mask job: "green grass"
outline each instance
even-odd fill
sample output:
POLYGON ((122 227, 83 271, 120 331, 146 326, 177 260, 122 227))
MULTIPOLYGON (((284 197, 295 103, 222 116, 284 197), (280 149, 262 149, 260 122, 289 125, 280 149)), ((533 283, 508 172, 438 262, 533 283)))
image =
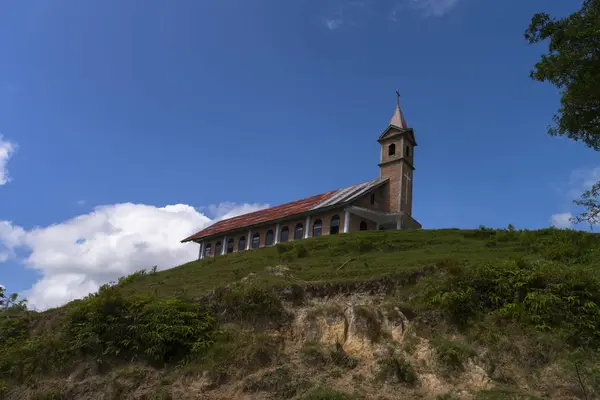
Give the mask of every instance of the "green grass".
MULTIPOLYGON (((302 303, 304 291, 327 296, 337 287, 352 283, 352 292, 369 287, 369 282, 392 282, 398 290, 388 294, 387 304, 402 310, 416 327, 425 323, 441 328, 441 322, 457 330, 476 332, 480 341, 499 342, 498 336, 481 328, 483 320, 492 319, 500 326, 517 325, 525 332, 534 331, 553 339, 532 348, 535 352, 526 356, 536 368, 547 363, 555 342, 564 342, 566 346, 589 350, 600 348, 600 235, 552 229, 536 231, 494 230, 482 228, 477 230, 383 231, 327 236, 193 262, 165 271, 138 272, 102 288, 98 293, 60 308, 42 313, 29 312, 16 317, 0 318, 0 380, 24 382, 42 375, 65 376, 74 365, 83 361, 95 363, 99 371, 134 360, 159 368, 181 366, 204 369, 226 377, 244 376, 258 369, 273 367, 279 356, 279 344, 262 331, 287 327, 291 318, 281 299, 281 294, 298 293, 297 301, 302 303), (272 274, 273 266, 286 266, 286 274, 272 274)), ((474 353, 463 347, 437 342, 436 350, 441 363, 457 370, 474 353)), ((379 315, 365 309, 357 312, 364 319, 372 341, 380 340, 379 315)), ((337 348, 323 359, 347 369, 355 368, 356 362, 337 348)), ((397 362, 393 366, 404 380, 410 379, 409 366, 397 362)), ((340 313, 324 308, 323 314, 340 313)), ((282 388, 287 396, 293 388, 282 388)))
POLYGON ((319 237, 302 242, 281 244, 277 246, 190 262, 179 267, 154 274, 140 275, 125 287, 132 292, 149 292, 166 297, 180 296, 197 297, 210 290, 228 283, 237 282, 252 273, 256 275, 249 282, 261 287, 266 287, 290 284, 361 281, 388 276, 406 276, 425 267, 434 265, 446 259, 452 259, 467 265, 503 259, 510 259, 525 255, 532 259, 542 258, 519 241, 502 242, 492 249, 486 246, 487 240, 483 240, 468 231, 450 230, 428 231, 377 231, 319 237), (288 266, 292 279, 269 274, 265 267, 283 265, 288 266), (360 245, 366 241, 372 243, 370 252, 360 252, 360 245), (298 245, 310 252, 308 256, 298 257, 297 251, 298 245), (355 258, 339 270, 337 269, 350 258, 355 258))

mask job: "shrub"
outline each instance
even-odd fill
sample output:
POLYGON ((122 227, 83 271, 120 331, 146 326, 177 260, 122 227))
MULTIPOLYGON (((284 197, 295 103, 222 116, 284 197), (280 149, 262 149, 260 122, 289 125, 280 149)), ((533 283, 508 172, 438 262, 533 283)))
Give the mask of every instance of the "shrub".
POLYGON ((431 342, 434 346, 438 361, 444 368, 446 372, 455 371, 463 371, 465 362, 471 357, 474 357, 476 354, 474 350, 465 344, 460 342, 447 340, 439 338, 431 342))
POLYGON ((409 361, 403 357, 390 352, 390 354, 378 361, 379 366, 379 370, 377 374, 377 378, 383 381, 392 381, 403 384, 413 385, 418 381, 418 377, 409 361))
POLYGON ((303 258, 307 256, 308 256, 309 253, 308 250, 304 244, 305 243, 297 242, 299 243, 295 243, 294 246, 297 258, 303 258))
POLYGON ((368 308, 364 306, 357 306, 354 310, 357 317, 363 319, 366 323, 366 333, 369 339, 372 343, 376 343, 380 341, 386 334, 382 327, 382 319, 381 312, 377 309, 368 308))
POLYGON ((313 389, 313 390, 304 395, 301 399, 304 400, 351 400, 356 399, 356 397, 347 393, 338 391, 333 389, 324 387, 313 389))
POLYGON ((163 364, 180 360, 189 354, 200 354, 213 343, 218 332, 216 321, 209 312, 198 304, 178 299, 159 299, 148 296, 123 296, 116 286, 103 286, 98 293, 89 296, 75 306, 69 315, 68 333, 71 338, 75 348, 85 355, 91 355, 101 363, 106 356, 127 360, 136 359, 144 359, 154 363, 163 364))
POLYGON ((273 370, 264 373, 258 377, 251 377, 246 380, 243 387, 244 391, 249 392, 257 392, 262 391, 272 393, 281 399, 294 397, 297 393, 306 388, 307 384, 304 380, 296 378, 288 368, 284 367, 278 367, 273 370))
POLYGON ((252 324, 281 324, 287 321, 290 316, 286 311, 280 299, 271 291, 255 287, 251 287, 240 289, 219 289, 206 301, 210 302, 212 311, 215 315, 219 315, 220 320, 226 322, 240 322, 252 324))
POLYGON ((343 348, 342 344, 336 341, 335 349, 331 351, 330 356, 331 362, 336 365, 343 368, 348 369, 354 369, 358 364, 358 360, 348 355, 343 348))
POLYGON ((422 278, 425 286, 425 298, 429 304, 441 310, 448 318, 458 323, 467 323, 474 316, 483 312, 496 312, 501 315, 530 324, 541 330, 552 330, 562 335, 572 345, 597 347, 600 343, 600 279, 593 265, 575 265, 568 267, 556 262, 546 261, 536 261, 528 263, 521 259, 510 261, 478 264, 465 269, 458 274, 448 274, 422 278))

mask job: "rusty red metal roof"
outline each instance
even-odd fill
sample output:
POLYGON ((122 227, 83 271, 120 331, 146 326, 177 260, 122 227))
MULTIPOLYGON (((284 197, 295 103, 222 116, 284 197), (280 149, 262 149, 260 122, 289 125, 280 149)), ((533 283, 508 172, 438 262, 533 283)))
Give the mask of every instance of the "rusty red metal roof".
POLYGON ((387 179, 377 179, 375 180, 328 192, 269 208, 245 214, 231 218, 219 221, 196 233, 181 241, 182 243, 235 230, 285 218, 324 208, 347 203, 354 200, 358 197, 367 193, 387 181, 387 179))

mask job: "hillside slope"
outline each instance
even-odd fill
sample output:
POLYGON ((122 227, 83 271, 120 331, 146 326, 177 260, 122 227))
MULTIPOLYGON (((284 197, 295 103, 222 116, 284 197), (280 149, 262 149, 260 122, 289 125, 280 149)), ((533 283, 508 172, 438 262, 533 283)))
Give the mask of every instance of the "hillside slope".
POLYGON ((458 230, 365 232, 324 237, 193 262, 163 272, 147 271, 135 273, 103 288, 96 294, 54 310, 1 315, 0 324, 0 397, 7 399, 407 399, 591 399, 600 398, 600 239, 599 235, 551 229, 538 231, 492 230, 483 228, 469 231, 458 230))

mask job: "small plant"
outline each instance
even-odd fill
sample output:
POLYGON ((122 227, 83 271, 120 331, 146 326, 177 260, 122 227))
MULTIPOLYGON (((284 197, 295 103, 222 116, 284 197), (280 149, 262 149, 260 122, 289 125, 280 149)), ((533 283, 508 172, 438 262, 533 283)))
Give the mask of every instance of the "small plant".
POLYGON ((328 355, 322 351, 321 346, 317 344, 308 344, 301 348, 300 352, 300 356, 303 362, 308 365, 318 367, 327 365, 330 361, 328 355))
POLYGON ((382 317, 381 312, 377 309, 370 308, 363 306, 357 306, 354 310, 356 316, 366 322, 366 334, 372 343, 376 343, 386 336, 386 332, 383 330, 382 323, 382 317))
POLYGON ((247 379, 244 384, 243 390, 250 393, 263 392, 273 393, 278 399, 287 399, 295 396, 304 389, 306 389, 307 383, 301 379, 299 381, 287 367, 278 367, 259 376, 254 376, 247 379))
POLYGON ((300 398, 303 400, 353 400, 357 398, 350 394, 325 387, 321 387, 312 390, 300 398))
POLYGON ((444 368, 447 372, 454 371, 463 371, 465 362, 471 357, 474 357, 476 354, 474 350, 465 344, 460 342, 437 338, 431 342, 434 346, 438 361, 444 368))
POLYGON ((389 355, 378 361, 379 369, 377 376, 378 379, 384 381, 392 381, 396 383, 405 384, 411 386, 417 383, 418 377, 412 366, 408 360, 401 356, 396 354, 391 350, 389 355))
POLYGON ((308 256, 309 253, 308 250, 304 244, 305 243, 296 243, 294 246, 296 253, 296 257, 299 258, 303 258, 307 256, 308 256))
POLYGON ((360 238, 358 241, 357 246, 358 252, 361 254, 367 253, 373 250, 374 246, 373 240, 370 238, 360 238))
POLYGON ((330 356, 331 362, 336 365, 343 368, 350 369, 354 369, 358 364, 358 360, 350 356, 345 352, 341 343, 336 342, 335 349, 331 351, 330 356))

